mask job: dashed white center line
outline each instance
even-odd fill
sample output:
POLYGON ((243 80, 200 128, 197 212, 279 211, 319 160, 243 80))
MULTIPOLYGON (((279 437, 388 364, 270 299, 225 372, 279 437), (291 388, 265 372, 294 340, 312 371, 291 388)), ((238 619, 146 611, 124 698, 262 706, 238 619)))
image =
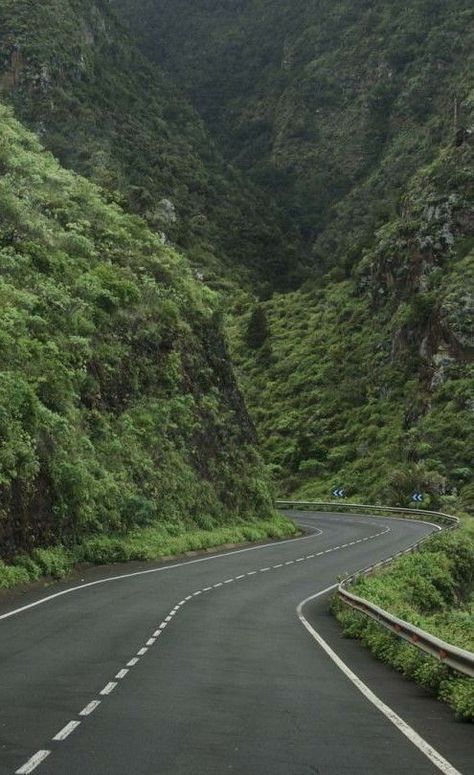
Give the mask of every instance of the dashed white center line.
POLYGON ((112 682, 107 683, 105 687, 101 690, 100 695, 101 695, 105 696, 110 694, 116 687, 117 686, 117 682, 112 681, 112 682))
POLYGON ((82 716, 87 716, 91 714, 101 703, 101 701, 99 700, 94 700, 89 703, 80 711, 79 715, 82 716))
MULTIPOLYGON (((124 678, 129 672, 128 668, 135 666, 139 662, 139 658, 148 652, 148 647, 153 645, 171 620, 184 604, 195 597, 204 593, 250 576, 291 565, 351 546, 361 543, 389 532, 390 528, 380 533, 342 545, 334 547, 312 554, 292 560, 248 572, 196 591, 183 599, 171 610, 159 627, 147 641, 145 647, 140 648, 136 656, 129 660, 126 667, 119 670, 115 677, 119 680, 124 678)), ((51 754, 51 750, 38 750, 21 768, 16 771, 15 775, 28 775, 51 754)), ((71 721, 54 736, 52 740, 59 741, 64 740, 80 725, 82 721, 71 721)), ((81 710, 78 715, 85 717, 90 715, 101 704, 101 700, 93 700, 81 710)), ((117 681, 111 681, 101 690, 100 696, 110 695, 117 686, 117 681)))
POLYGON ((50 755, 51 751, 49 750, 39 750, 21 767, 16 771, 15 775, 27 775, 32 772, 41 763, 50 755))
POLYGON ((55 741, 62 741, 66 739, 82 722, 76 720, 70 722, 61 729, 52 739, 55 741))

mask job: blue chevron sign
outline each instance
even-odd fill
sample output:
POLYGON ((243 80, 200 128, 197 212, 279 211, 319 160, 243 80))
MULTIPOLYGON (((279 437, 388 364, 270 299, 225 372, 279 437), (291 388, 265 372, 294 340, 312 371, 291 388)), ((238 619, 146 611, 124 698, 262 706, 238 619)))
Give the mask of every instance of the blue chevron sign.
POLYGON ((340 488, 336 488, 332 491, 332 495, 335 497, 337 497, 341 498, 345 497, 345 493, 344 489, 340 488))
POLYGON ((412 496, 412 501, 415 502, 419 503, 423 502, 423 494, 419 493, 420 492, 415 492, 412 496))

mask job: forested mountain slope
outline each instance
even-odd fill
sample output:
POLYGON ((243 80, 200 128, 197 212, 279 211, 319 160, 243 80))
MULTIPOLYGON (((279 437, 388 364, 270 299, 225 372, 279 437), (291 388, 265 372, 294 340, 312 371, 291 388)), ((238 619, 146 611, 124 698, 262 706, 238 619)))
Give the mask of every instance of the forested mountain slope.
POLYGON ((0 545, 2 558, 59 540, 68 545, 89 535, 124 532, 138 526, 159 523, 174 534, 194 526, 208 527, 245 517, 264 516, 271 512, 271 499, 256 445, 254 431, 235 383, 219 323, 219 301, 207 287, 195 279, 185 259, 161 242, 138 216, 127 215, 115 204, 107 203, 101 190, 87 180, 61 168, 34 136, 22 128, 5 107, 0 107, 0 510, 0 545))
POLYGON ((418 172, 410 181, 399 217, 377 231, 374 247, 366 253, 351 279, 336 281, 332 278, 286 295, 276 294, 272 300, 234 318, 234 347, 247 397, 261 434, 268 459, 274 463, 282 491, 327 497, 335 486, 344 487, 348 495, 407 505, 414 491, 423 492, 425 503, 436 505, 459 497, 464 508, 474 509, 474 488, 472 476, 474 455, 474 143, 465 142, 459 147, 446 147, 432 164, 418 172), (263 321, 264 336, 255 336, 254 319, 263 321))
MULTIPOLYGON (((423 491, 429 504, 459 498, 464 506, 474 508, 472 431, 474 399, 473 154, 474 101, 474 11, 469 0, 415 0, 407 6, 391 0, 293 0, 132 0, 0 0, 0 94, 64 164, 103 185, 114 214, 118 205, 147 219, 146 239, 169 256, 174 242, 191 262, 194 274, 183 268, 187 283, 200 298, 208 294, 196 275, 224 294, 228 327, 241 383, 281 492, 328 496, 333 486, 344 486, 349 495, 408 503, 415 488, 423 491)), ((262 488, 262 503, 269 503, 259 470, 253 485, 240 455, 250 443, 249 466, 256 455, 247 416, 236 394, 231 424, 229 458, 225 438, 211 445, 212 454, 238 463, 215 462, 210 513, 218 513, 225 489, 232 492, 241 477, 243 512, 252 487, 262 488)), ((211 419, 199 413, 202 439, 209 419, 211 439, 227 415, 227 405, 211 401, 211 419)), ((189 313, 197 347, 182 347, 200 359, 204 340, 193 324, 195 307, 186 297, 178 318, 189 313)), ((173 421, 174 433, 186 441, 179 454, 188 455, 187 417, 173 421)), ((201 467, 191 464, 190 492, 199 493, 201 467)), ((221 340, 207 313, 224 369, 229 369, 221 340)), ((201 386, 202 359, 184 384, 201 386)), ((196 394, 213 395, 214 360, 208 379, 196 394)), ((129 271, 142 267, 142 249, 138 247, 129 271)))
MULTIPOLYGON (((288 218, 297 226, 319 271, 336 266, 348 270, 359 258, 361 249, 372 244, 375 229, 396 214, 398 199, 414 169, 435 158, 440 145, 452 139, 455 97, 461 105, 472 89, 474 38, 474 10, 470 0, 414 0, 408 4, 390 0, 291 0, 200 0, 113 0, 126 14, 130 24, 142 31, 147 51, 188 93, 223 152, 283 205, 288 218)), ((466 120, 460 107, 460 121, 466 120)))
POLYGON ((202 121, 172 80, 143 56, 143 47, 117 18, 108 0, 0 0, 0 96, 14 104, 17 115, 39 134, 42 141, 64 165, 92 179, 112 192, 128 209, 146 217, 150 227, 185 250, 195 267, 210 281, 220 281, 227 274, 244 282, 277 278, 277 286, 286 288, 303 257, 295 235, 286 234, 285 219, 270 198, 222 159, 202 121))
POLYGON ((344 486, 349 494, 406 503, 417 488, 433 503, 459 496, 472 507, 474 360, 473 191, 472 127, 474 123, 474 10, 468 0, 416 0, 408 5, 389 0, 355 3, 350 0, 297 0, 291 3, 268 0, 173 2, 169 0, 115 0, 131 25, 141 32, 148 53, 184 87, 225 155, 278 201, 308 247, 315 275, 299 289, 256 306, 245 296, 236 301, 232 337, 245 392, 282 491, 327 496, 334 486, 344 486))

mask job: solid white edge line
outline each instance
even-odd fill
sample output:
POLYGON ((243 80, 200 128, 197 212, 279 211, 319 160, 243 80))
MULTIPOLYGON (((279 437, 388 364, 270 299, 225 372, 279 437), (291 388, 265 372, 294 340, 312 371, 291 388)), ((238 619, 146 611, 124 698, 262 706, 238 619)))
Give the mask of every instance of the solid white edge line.
POLYGON ((339 584, 335 584, 303 600, 297 607, 298 618, 309 633, 318 644, 336 665, 364 696, 415 746, 445 775, 461 775, 461 773, 457 770, 428 743, 406 722, 394 711, 381 700, 342 660, 316 631, 302 613, 304 606, 313 600, 337 588, 339 584))
POLYGON ((77 721, 71 721, 60 730, 52 739, 55 741, 62 741, 66 739, 82 722, 75 720, 77 721))
POLYGON ((51 752, 50 750, 39 750, 22 766, 17 770, 16 769, 15 775, 27 775, 32 772, 33 772, 35 768, 49 756, 51 752))
MULTIPOLYGON (((49 595, 34 602, 0 615, 0 621, 36 607, 50 601, 69 594, 99 585, 155 573, 171 570, 185 566, 219 559, 252 551, 262 550, 270 547, 281 546, 290 543, 295 543, 311 539, 323 534, 321 529, 313 527, 316 532, 298 538, 286 539, 282 541, 274 541, 269 543, 221 553, 205 557, 179 562, 164 566, 120 575, 89 582, 49 595)), ((191 599, 188 596, 186 600, 191 599)))

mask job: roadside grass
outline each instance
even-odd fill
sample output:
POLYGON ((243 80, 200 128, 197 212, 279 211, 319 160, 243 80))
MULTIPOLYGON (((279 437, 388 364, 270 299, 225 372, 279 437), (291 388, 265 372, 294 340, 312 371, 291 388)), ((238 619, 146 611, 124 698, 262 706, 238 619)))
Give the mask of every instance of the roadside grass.
MULTIPOLYGON (((462 516, 460 529, 452 532, 433 536, 416 553, 404 556, 394 562, 387 568, 371 576, 361 578, 351 589, 356 594, 449 643, 474 652, 474 519, 462 516)), ((459 719, 474 721, 474 681, 456 673, 440 662, 397 637, 361 614, 348 608, 336 597, 333 602, 333 609, 347 636, 360 639, 377 657, 428 689, 451 706, 459 719)))
POLYGON ((0 590, 10 588, 48 577, 58 580, 65 578, 80 563, 88 563, 94 565, 121 563, 131 561, 152 561, 183 554, 187 552, 218 548, 224 545, 258 541, 268 539, 280 539, 293 537, 298 534, 298 529, 292 521, 276 512, 272 518, 264 520, 245 521, 218 527, 211 526, 207 529, 187 529, 183 524, 156 525, 134 530, 126 534, 92 537, 72 548, 58 546, 34 550, 30 555, 19 555, 11 565, 0 561, 0 590))

